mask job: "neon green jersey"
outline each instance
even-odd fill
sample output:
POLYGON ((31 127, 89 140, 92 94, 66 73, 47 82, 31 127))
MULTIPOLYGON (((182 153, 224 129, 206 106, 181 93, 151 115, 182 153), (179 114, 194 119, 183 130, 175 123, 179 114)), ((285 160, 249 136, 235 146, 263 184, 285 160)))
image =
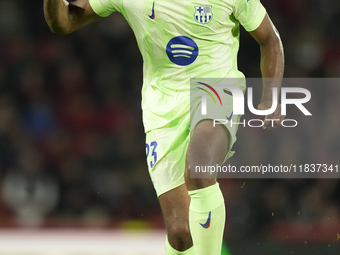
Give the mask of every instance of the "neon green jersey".
POLYGON ((145 131, 164 126, 176 118, 190 112, 190 78, 236 78, 243 77, 242 73, 237 70, 237 54, 239 47, 239 24, 241 23, 247 31, 253 31, 259 26, 267 12, 258 0, 148 0, 89 0, 94 11, 100 16, 105 17, 116 11, 120 12, 126 19, 133 30, 144 62, 143 73, 142 106, 145 131))

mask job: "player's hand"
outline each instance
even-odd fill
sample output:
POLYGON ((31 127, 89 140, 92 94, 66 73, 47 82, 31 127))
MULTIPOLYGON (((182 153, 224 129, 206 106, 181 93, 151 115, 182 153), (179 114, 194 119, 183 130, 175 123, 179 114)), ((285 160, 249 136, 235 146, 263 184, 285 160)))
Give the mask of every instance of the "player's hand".
MULTIPOLYGON (((270 130, 275 129, 281 126, 281 122, 285 119, 285 115, 281 115, 281 104, 278 104, 277 108, 276 109, 272 114, 265 116, 264 122, 263 129, 267 129, 270 130)), ((272 105, 272 101, 262 101, 258 106, 258 110, 266 110, 270 109, 272 105)))

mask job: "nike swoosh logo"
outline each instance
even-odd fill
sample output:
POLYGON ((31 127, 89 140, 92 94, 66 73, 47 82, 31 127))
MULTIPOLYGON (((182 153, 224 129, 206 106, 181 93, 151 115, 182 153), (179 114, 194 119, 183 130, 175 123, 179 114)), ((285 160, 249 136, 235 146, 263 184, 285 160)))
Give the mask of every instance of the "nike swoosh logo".
POLYGON ((229 117, 226 116, 226 117, 228 120, 229 121, 230 121, 233 115, 233 111, 229 117))
POLYGON ((154 9, 155 1, 153 3, 152 11, 152 15, 148 15, 151 19, 155 19, 155 13, 154 9))
POLYGON ((200 224, 203 228, 208 229, 210 227, 211 221, 211 212, 209 212, 209 215, 206 223, 205 224, 201 224, 200 222, 200 224))

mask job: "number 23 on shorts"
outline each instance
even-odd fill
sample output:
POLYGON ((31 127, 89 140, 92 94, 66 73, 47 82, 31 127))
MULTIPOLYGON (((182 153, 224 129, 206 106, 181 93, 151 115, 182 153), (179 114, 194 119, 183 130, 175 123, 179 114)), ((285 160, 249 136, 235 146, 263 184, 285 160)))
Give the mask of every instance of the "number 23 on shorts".
POLYGON ((156 150, 157 146, 158 145, 156 141, 154 141, 150 143, 150 146, 147 142, 146 145, 146 157, 149 165, 150 162, 150 168, 153 168, 157 161, 157 154, 156 150), (151 150, 151 154, 150 156, 152 157, 149 163, 148 158, 148 157, 150 153, 151 150))

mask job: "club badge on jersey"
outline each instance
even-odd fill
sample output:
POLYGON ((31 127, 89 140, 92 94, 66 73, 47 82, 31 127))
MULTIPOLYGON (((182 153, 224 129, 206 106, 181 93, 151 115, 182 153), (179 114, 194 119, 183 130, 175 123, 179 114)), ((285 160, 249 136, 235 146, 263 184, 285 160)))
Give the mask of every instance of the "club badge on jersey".
POLYGON ((195 6, 195 12, 194 16, 196 21, 201 24, 205 24, 210 22, 212 19, 213 15, 212 10, 212 6, 210 5, 201 5, 199 6, 195 6))

